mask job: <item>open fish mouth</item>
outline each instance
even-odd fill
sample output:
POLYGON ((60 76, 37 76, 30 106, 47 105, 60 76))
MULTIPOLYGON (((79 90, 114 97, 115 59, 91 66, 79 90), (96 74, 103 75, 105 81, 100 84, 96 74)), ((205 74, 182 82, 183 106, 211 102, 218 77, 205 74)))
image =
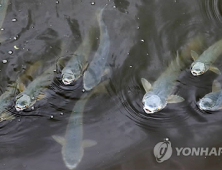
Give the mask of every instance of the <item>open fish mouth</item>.
POLYGON ((63 79, 62 81, 64 85, 70 85, 73 81, 74 83, 74 80, 70 81, 70 80, 63 79))
POLYGON ((154 114, 152 113, 156 112, 149 109, 144 107, 145 108, 143 108, 146 113, 149 114, 154 114))
POLYGON ((16 111, 21 111, 25 109, 17 106, 15 107, 16 109, 16 111))

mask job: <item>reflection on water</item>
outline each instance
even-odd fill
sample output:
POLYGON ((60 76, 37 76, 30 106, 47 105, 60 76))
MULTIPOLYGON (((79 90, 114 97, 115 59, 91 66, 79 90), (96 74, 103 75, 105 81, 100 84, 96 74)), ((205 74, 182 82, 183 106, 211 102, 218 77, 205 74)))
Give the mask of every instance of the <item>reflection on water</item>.
MULTIPOLYGON (((84 150, 84 155, 77 169, 105 169, 109 170, 158 169, 218 169, 222 167, 220 157, 212 156, 203 157, 177 156, 174 152, 170 159, 162 163, 157 163, 153 154, 153 146, 165 138, 169 138, 173 147, 222 147, 222 142, 220 136, 222 119, 221 111, 211 112, 204 112, 198 109, 196 102, 206 94, 211 92, 212 82, 216 77, 221 83, 221 77, 210 71, 199 77, 192 76, 188 67, 182 71, 176 83, 176 93, 184 98, 186 102, 175 104, 170 104, 160 112, 152 115, 145 114, 142 108, 142 98, 145 92, 139 79, 143 77, 153 83, 167 67, 174 58, 177 50, 183 51, 190 40, 199 34, 203 36, 202 45, 196 52, 200 54, 214 43, 222 38, 221 27, 222 17, 221 0, 171 0, 165 1, 159 0, 141 1, 125 0, 103 1, 99 0, 93 1, 70 0, 58 1, 52 0, 42 1, 11 0, 9 3, 0 34, 0 77, 1 81, 0 88, 1 95, 15 81, 21 73, 34 63, 40 60, 44 61, 34 78, 50 66, 61 56, 70 57, 81 43, 92 24, 92 17, 97 9, 104 7, 105 3, 109 3, 108 7, 104 12, 103 18, 109 32, 110 42, 110 51, 107 65, 111 68, 111 74, 106 78, 110 81, 106 86, 108 94, 98 93, 90 97, 85 105, 83 117, 83 139, 89 139, 94 141, 98 144, 84 150)), ((53 140, 52 135, 65 134, 67 125, 73 108, 83 94, 88 93, 83 91, 83 80, 81 76, 72 86, 64 86, 60 79, 59 75, 55 72, 55 78, 51 86, 46 90, 48 95, 45 99, 36 102, 33 109, 16 112, 11 101, 11 105, 8 109, 16 118, 9 121, 0 122, 0 169, 9 170, 63 170, 67 169, 63 161, 60 145, 53 140)), ((99 45, 99 29, 96 33, 96 42, 89 57, 89 64, 92 60, 99 45)), ((222 68, 221 58, 214 63, 218 68, 222 68)), ((28 79, 27 83, 33 80, 28 79)))

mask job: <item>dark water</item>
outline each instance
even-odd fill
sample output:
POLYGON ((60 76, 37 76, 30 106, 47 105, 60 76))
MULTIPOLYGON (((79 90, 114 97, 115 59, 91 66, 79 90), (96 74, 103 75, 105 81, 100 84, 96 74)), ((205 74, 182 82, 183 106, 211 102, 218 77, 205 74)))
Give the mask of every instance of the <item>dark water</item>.
MULTIPOLYGON (((196 102, 207 93, 211 91, 212 82, 218 76, 211 72, 199 77, 192 77, 188 68, 181 73, 177 89, 177 93, 185 98, 185 102, 177 104, 170 104, 162 111, 152 115, 147 115, 143 112, 141 100, 145 92, 142 87, 140 80, 142 76, 153 83, 167 66, 170 61, 174 58, 176 51, 186 44, 191 38, 198 34, 203 34, 205 46, 198 52, 202 53, 210 45, 222 38, 222 0, 120 0, 108 1, 96 0, 94 6, 90 3, 95 1, 77 0, 66 0, 60 1, 50 0, 42 1, 12 0, 9 5, 1 33, 1 39, 5 39, 0 46, 0 60, 8 60, 6 64, 0 63, 0 89, 3 93, 8 84, 16 80, 22 69, 39 60, 44 60, 43 68, 54 64, 60 55, 71 55, 78 47, 91 24, 92 17, 97 9, 104 7, 105 3, 110 3, 103 15, 104 21, 108 28, 111 43, 109 61, 112 73, 108 78, 110 83, 106 86, 108 94, 103 93, 92 96, 86 105, 83 122, 84 134, 84 139, 91 139, 97 141, 97 145, 85 149, 83 158, 77 169, 93 170, 98 169, 116 170, 155 169, 222 169, 221 156, 177 156, 175 152, 170 159, 162 163, 157 163, 153 154, 154 145, 165 138, 169 138, 173 147, 222 147, 221 130, 222 119, 221 110, 210 114, 199 111, 196 106, 196 102), (15 49, 15 45, 20 49, 15 49), (12 54, 7 53, 12 50, 12 54)), ((61 146, 53 140, 52 135, 64 135, 71 111, 73 107, 83 93, 82 78, 72 86, 64 87, 57 79, 47 91, 50 95, 46 98, 36 103, 34 111, 25 111, 18 113, 11 109, 16 116, 15 120, 0 122, 0 170, 63 170, 67 169, 62 159, 61 146)), ((222 69, 222 61, 218 59, 216 65, 222 69)))

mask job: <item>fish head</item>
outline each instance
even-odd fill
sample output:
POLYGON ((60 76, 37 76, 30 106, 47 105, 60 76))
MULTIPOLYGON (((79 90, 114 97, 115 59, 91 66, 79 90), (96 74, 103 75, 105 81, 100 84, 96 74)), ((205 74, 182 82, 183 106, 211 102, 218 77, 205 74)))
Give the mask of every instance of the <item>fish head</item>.
POLYGON ((144 111, 148 114, 152 114, 161 110, 167 105, 167 102, 162 100, 160 97, 154 94, 152 94, 146 93, 143 98, 143 107, 144 111))
POLYGON ((206 96, 201 99, 200 100, 197 104, 200 109, 203 110, 210 111, 214 110, 215 105, 215 101, 211 98, 208 96, 206 96))
POLYGON ((204 74, 208 69, 206 65, 204 63, 200 62, 193 62, 190 69, 191 69, 191 72, 193 76, 198 76, 204 74))
POLYGON ((66 85, 68 85, 74 82, 75 80, 75 76, 71 70, 67 70, 63 73, 62 74, 62 82, 66 85))
POLYGON ((30 96, 29 96, 25 94, 21 94, 23 95, 18 95, 20 96, 16 97, 16 102, 15 107, 17 111, 21 111, 28 108, 31 104, 31 100, 30 96))

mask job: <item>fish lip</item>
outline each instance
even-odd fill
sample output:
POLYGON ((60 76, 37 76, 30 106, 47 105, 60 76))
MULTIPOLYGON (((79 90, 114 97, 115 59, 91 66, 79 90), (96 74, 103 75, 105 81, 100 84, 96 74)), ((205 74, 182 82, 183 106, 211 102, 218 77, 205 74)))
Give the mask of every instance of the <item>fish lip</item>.
POLYGON ((143 110, 148 114, 153 114, 154 112, 148 109, 147 110, 144 106, 143 110))
POLYGON ((72 82, 65 81, 67 80, 62 80, 63 84, 66 85, 70 85, 73 81, 74 83, 74 79, 72 82))
POLYGON ((18 110, 18 112, 24 110, 21 108, 16 106, 15 108, 17 112, 18 110))
POLYGON ((192 70, 191 73, 193 76, 199 76, 201 74, 194 73, 192 70))

